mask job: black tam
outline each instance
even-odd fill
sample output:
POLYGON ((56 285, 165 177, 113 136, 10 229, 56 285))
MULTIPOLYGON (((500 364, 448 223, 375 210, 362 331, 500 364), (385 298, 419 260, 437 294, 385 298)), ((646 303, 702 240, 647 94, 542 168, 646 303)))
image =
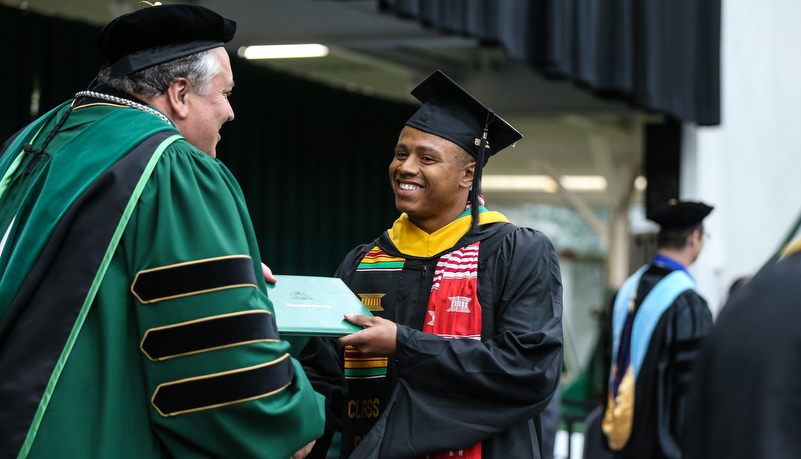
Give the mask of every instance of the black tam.
POLYGON ((672 199, 668 202, 657 206, 647 214, 647 218, 655 222, 660 225, 662 231, 682 231, 692 229, 700 226, 703 220, 713 209, 713 207, 700 202, 680 201, 672 199))
POLYGON ((206 8, 192 5, 158 5, 143 8, 115 19, 102 29, 95 38, 96 45, 111 67, 111 77, 116 78, 136 72, 162 63, 220 46, 234 38, 236 30, 236 23, 206 8))

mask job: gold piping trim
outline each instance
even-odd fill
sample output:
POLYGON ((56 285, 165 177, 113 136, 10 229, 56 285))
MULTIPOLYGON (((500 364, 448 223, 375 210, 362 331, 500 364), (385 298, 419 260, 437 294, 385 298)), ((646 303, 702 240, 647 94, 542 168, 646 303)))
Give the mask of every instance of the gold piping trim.
POLYGON ((244 258, 253 259, 249 256, 245 255, 226 256, 216 257, 180 263, 144 270, 138 272, 130 288, 133 295, 143 304, 149 304, 161 301, 189 296, 228 289, 244 287, 253 287, 258 289, 258 284, 238 284, 197 291, 165 297, 157 298, 144 302, 134 290, 134 286, 138 280, 140 274, 169 269, 176 267, 204 263, 210 261, 237 258, 244 258))
POLYGON ((166 297, 158 298, 148 301, 139 301, 145 304, 149 304, 167 300, 207 293, 223 290, 245 287, 252 287, 258 289, 258 286, 255 284, 236 284, 223 287, 216 288, 196 291, 184 294, 175 295, 166 297))
POLYGON ((95 106, 107 106, 123 108, 129 108, 129 106, 124 105, 120 104, 116 104, 105 102, 100 102, 98 103, 85 104, 74 108, 73 110, 77 110, 83 108, 95 106))
POLYGON ((180 354, 170 355, 160 358, 153 358, 145 351, 143 347, 148 335, 152 331, 158 331, 201 322, 213 320, 221 318, 241 315, 262 313, 271 314, 271 311, 261 310, 254 310, 252 311, 244 311, 214 316, 188 321, 166 326, 152 328, 147 330, 140 343, 140 350, 152 361, 162 361, 177 357, 189 355, 236 346, 250 344, 260 342, 279 342, 279 340, 273 339, 263 339, 244 341, 216 347, 202 349, 195 351, 180 354))
POLYGON ((238 403, 254 400, 275 394, 285 389, 292 384, 291 382, 280 388, 267 393, 243 399, 181 411, 164 414, 155 404, 155 399, 159 390, 163 387, 180 384, 185 382, 211 378, 219 376, 243 372, 273 365, 289 358, 290 354, 286 353, 281 358, 262 364, 250 367, 202 376, 194 377, 162 384, 157 387, 151 399, 151 403, 157 411, 163 417, 169 417, 181 414, 205 410, 238 403))
POLYGON ((216 350, 243 345, 251 344, 261 342, 280 342, 276 339, 256 339, 258 340, 243 341, 231 344, 208 348, 196 351, 188 352, 180 354, 171 355, 164 357, 156 359, 151 358, 146 352, 145 355, 152 361, 162 361, 177 357, 185 356, 190 355, 216 350))

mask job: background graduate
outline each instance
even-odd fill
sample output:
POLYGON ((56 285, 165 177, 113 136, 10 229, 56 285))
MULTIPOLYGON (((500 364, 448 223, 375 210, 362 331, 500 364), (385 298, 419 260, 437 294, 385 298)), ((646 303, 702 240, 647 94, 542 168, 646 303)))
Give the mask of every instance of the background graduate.
POLYGON ((700 344, 712 326, 712 317, 705 300, 694 291, 695 281, 686 269, 696 260, 704 245, 705 235, 703 220, 713 208, 702 203, 672 200, 653 209, 647 217, 660 225, 657 254, 651 263, 642 267, 623 284, 614 302, 612 320, 613 350, 607 404, 601 427, 615 458, 640 459, 683 458, 682 437, 688 388, 700 344))

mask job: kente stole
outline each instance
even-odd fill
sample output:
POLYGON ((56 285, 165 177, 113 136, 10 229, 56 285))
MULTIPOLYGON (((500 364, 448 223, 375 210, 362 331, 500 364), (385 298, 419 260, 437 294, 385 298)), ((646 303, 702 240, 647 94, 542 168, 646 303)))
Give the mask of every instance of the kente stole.
POLYGON ((602 429, 612 450, 619 451, 625 446, 631 434, 634 410, 635 385, 654 330, 662 315, 682 292, 695 287, 695 282, 689 274, 682 270, 673 271, 655 285, 642 302, 638 310, 634 310, 637 290, 642 276, 650 265, 646 265, 640 269, 625 282, 619 291, 613 309, 613 350, 607 406, 602 423, 602 429))
MULTIPOLYGON (((422 331, 453 339, 481 339, 482 321, 481 307, 477 297, 477 272, 480 241, 448 252, 470 229, 471 218, 468 210, 458 218, 438 231, 430 234, 418 229, 404 213, 387 232, 398 251, 407 256, 427 258, 442 254, 437 263, 427 305, 426 318, 422 331)), ((390 393, 386 382, 388 358, 367 358, 351 347, 345 350, 345 375, 349 387, 344 416, 341 453, 345 457, 352 452, 381 415, 390 393), (355 400, 352 394, 359 394, 355 400)), ((357 268, 350 287, 374 315, 393 320, 401 274, 406 258, 389 254, 376 245, 367 253, 357 268)), ((460 451, 443 451, 425 456, 425 459, 454 458, 481 459, 481 443, 460 451)), ((482 208, 480 224, 508 221, 503 215, 482 208)))

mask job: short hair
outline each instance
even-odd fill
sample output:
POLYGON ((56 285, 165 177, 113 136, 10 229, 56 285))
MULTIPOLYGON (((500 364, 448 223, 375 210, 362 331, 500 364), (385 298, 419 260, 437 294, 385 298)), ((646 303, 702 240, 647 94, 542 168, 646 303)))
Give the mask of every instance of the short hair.
POLYGON ((477 160, 465 149, 458 145, 454 144, 458 148, 457 159, 461 164, 463 166, 465 166, 477 160))
POLYGON ((700 229, 702 234, 704 230, 703 225, 699 225, 688 229, 680 230, 663 230, 659 232, 657 239, 657 247, 678 250, 683 249, 687 244, 689 236, 695 231, 700 229))
POLYGON ((193 54, 167 62, 121 77, 112 79, 110 75, 110 66, 103 67, 98 76, 98 81, 128 94, 145 98, 153 98, 164 94, 176 78, 186 78, 198 94, 203 95, 207 94, 211 80, 222 71, 222 65, 210 49, 193 54))

